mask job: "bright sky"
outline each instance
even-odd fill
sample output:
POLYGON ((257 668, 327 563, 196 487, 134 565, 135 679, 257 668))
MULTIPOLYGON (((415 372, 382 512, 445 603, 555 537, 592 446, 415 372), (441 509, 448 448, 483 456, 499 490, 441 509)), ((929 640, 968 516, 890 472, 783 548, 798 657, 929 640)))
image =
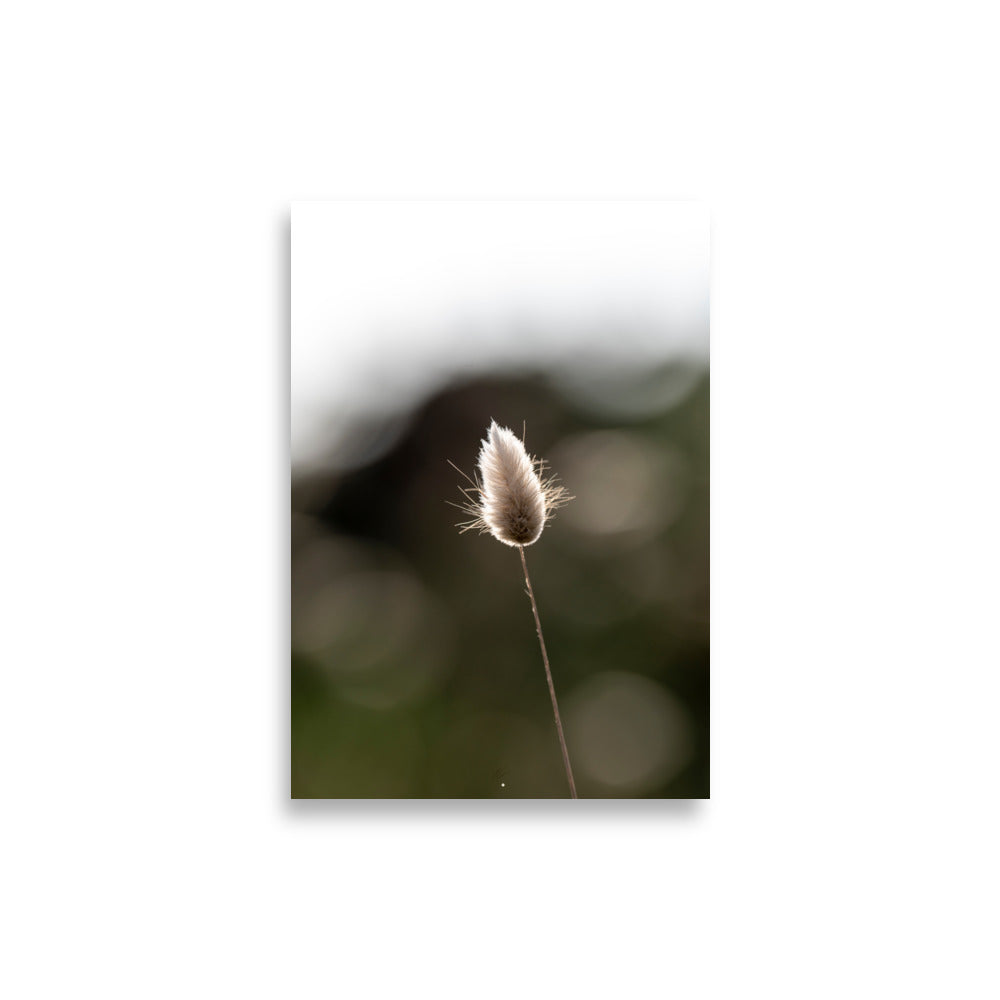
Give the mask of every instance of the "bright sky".
POLYGON ((291 430, 293 463, 308 462, 323 446, 338 417, 373 408, 397 408, 416 401, 455 371, 497 371, 519 365, 557 369, 584 355, 611 363, 650 364, 678 354, 708 360, 709 219, 707 209, 699 203, 635 201, 494 201, 354 201, 294 202, 292 210, 291 430))

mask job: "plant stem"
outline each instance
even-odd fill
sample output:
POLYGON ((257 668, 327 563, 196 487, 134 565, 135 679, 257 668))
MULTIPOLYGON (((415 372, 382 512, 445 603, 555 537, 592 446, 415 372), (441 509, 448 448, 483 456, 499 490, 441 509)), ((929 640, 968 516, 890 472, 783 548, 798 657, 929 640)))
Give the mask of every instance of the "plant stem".
POLYGON ((529 575, 523 546, 518 546, 527 586, 527 591, 531 602, 552 704, 556 726, 560 743, 564 764, 572 798, 578 799, 563 730, 547 653, 545 645, 538 611, 529 575))

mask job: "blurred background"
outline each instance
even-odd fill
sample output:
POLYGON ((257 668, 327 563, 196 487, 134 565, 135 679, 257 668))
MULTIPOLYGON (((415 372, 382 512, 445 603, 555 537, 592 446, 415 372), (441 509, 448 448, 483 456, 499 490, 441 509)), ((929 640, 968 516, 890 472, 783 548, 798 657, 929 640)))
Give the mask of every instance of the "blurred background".
POLYGON ((529 452, 543 458, 574 498, 526 551, 580 797, 707 797, 709 793, 709 530, 708 215, 701 205, 673 201, 296 202, 292 214, 291 796, 295 797, 566 797, 568 793, 541 657, 517 552, 486 535, 458 534, 461 478, 448 461, 473 474, 479 444, 491 418, 525 434, 529 452))

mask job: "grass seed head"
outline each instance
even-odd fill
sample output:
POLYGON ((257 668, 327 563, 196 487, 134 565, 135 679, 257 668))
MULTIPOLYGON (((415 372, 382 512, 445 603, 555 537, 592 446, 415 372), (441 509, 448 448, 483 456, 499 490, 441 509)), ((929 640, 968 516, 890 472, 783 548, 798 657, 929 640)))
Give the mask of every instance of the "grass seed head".
POLYGON ((476 529, 483 533, 489 533, 502 543, 517 547, 533 544, 540 536, 545 525, 552 518, 554 511, 570 500, 563 487, 556 484, 555 477, 544 478, 544 461, 529 456, 522 441, 511 430, 491 421, 486 438, 482 441, 477 462, 478 476, 471 487, 461 489, 468 502, 461 507, 474 518, 460 526, 462 531, 476 529))

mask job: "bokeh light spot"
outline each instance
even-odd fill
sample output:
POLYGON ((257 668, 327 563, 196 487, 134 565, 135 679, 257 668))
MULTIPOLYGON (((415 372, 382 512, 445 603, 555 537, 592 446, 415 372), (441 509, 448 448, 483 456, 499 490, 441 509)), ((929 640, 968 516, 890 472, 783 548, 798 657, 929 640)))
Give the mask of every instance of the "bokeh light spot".
POLYGON ((692 726, 684 708, 678 699, 661 684, 649 678, 627 672, 606 672, 593 677, 572 693, 567 706, 567 736, 574 761, 586 777, 602 785, 612 794, 637 795, 650 791, 675 777, 693 756, 692 726))

